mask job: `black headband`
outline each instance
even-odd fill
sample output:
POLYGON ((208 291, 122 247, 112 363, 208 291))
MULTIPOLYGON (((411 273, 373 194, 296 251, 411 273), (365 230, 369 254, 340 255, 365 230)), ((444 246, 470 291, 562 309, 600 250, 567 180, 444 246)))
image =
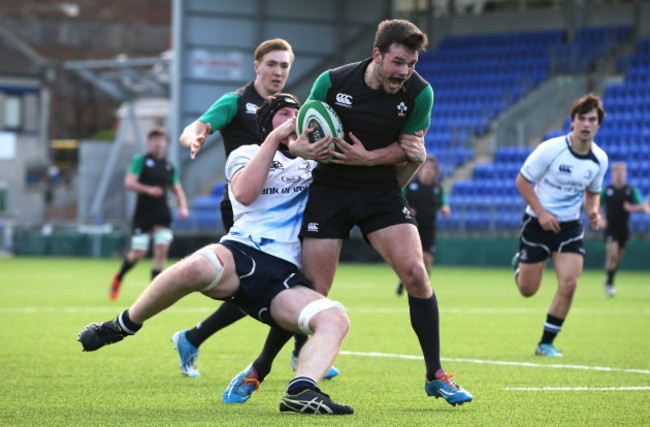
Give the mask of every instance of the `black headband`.
POLYGON ((286 94, 280 94, 273 97, 269 97, 260 108, 256 110, 258 129, 260 137, 260 142, 264 141, 268 135, 273 129, 272 120, 276 113, 280 110, 287 107, 296 109, 300 109, 300 104, 296 98, 292 95, 286 94))

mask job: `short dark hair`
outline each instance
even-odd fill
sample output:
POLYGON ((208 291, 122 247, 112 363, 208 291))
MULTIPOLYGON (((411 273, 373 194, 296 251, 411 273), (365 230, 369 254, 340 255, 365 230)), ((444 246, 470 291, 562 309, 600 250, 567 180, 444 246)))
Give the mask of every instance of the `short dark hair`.
POLYGON ((597 111, 598 117, 598 121, 599 125, 602 124, 603 119, 606 114, 601 100, 596 96, 590 93, 575 101, 572 105, 570 115, 572 122, 577 114, 585 114, 589 112, 594 109, 598 110, 597 111))
POLYGON ((382 55, 386 53, 392 44, 396 43, 404 45, 409 48, 414 50, 418 53, 424 51, 428 43, 427 35, 420 30, 417 26, 409 21, 400 19, 394 19, 390 20, 385 20, 380 23, 377 30, 374 43, 374 47, 378 48, 382 55))
POLYGON ((294 59, 294 54, 291 45, 284 39, 277 38, 275 39, 267 40, 263 42, 256 48, 255 53, 255 60, 259 62, 268 53, 272 51, 285 51, 289 52, 290 56, 290 63, 293 63, 294 59))
POLYGON ((147 140, 148 142, 151 138, 161 136, 167 139, 167 133, 164 128, 160 127, 153 127, 147 134, 147 140))

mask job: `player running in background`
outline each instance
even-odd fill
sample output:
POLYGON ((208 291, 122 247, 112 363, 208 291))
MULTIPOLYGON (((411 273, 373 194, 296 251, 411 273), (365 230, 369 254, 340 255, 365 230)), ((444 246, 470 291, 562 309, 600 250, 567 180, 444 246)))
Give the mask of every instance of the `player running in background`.
MULTIPOLYGON (((451 216, 451 211, 445 190, 439 183, 440 170, 437 158, 433 155, 428 155, 425 162, 419 170, 415 178, 403 191, 414 215, 418 225, 418 230, 422 245, 424 263, 429 275, 435 258, 435 251, 436 223, 438 211, 447 218, 451 216)), ((402 295, 404 287, 401 280, 396 287, 396 295, 402 295)))
MULTIPOLYGON (((227 160, 226 169, 235 222, 219 243, 206 246, 158 275, 133 305, 112 321, 90 324, 84 328, 78 338, 85 351, 93 351, 136 333, 144 322, 192 292, 200 292, 211 298, 231 301, 252 317, 271 326, 276 332, 281 328, 292 333, 314 334, 304 347, 296 373, 280 403, 280 410, 310 414, 352 414, 352 407, 334 402, 318 389, 318 385, 338 354, 349 327, 349 321, 341 304, 326 298, 313 290, 313 286, 299 270, 300 252, 299 229, 315 162, 293 156, 287 151, 286 143, 289 138, 296 139, 294 122, 300 104, 291 95, 279 95, 262 105, 258 114, 263 119, 265 140, 261 146, 256 144, 243 146, 233 151, 227 160), (265 192, 264 188, 274 188, 278 190, 265 192)), ((250 377, 247 385, 257 388, 264 374, 259 377, 254 364, 248 368, 250 377)), ((188 145, 193 159, 201 146, 198 142, 188 145)), ((303 144, 309 143, 305 133, 300 137, 303 144)), ((287 341, 292 335, 284 333, 287 341)))
POLYGON ((627 165, 622 162, 615 162, 611 170, 612 184, 602 189, 600 194, 601 212, 601 226, 604 231, 604 235, 606 254, 606 260, 605 267, 607 275, 605 282, 605 295, 613 298, 616 294, 614 283, 615 275, 621 263, 626 247, 626 243, 629 237, 629 218, 631 212, 645 212, 650 214, 650 203, 644 202, 638 189, 627 184, 627 165))
POLYGON ((516 180, 516 186, 527 204, 520 233, 520 249, 513 259, 516 282, 521 294, 526 297, 532 296, 539 290, 547 260, 551 256, 558 282, 558 288, 549 308, 541 339, 534 353, 541 356, 562 357, 562 351, 555 348, 553 342, 560 331, 570 309, 584 262, 583 228, 579 218, 582 204, 592 229, 597 229, 600 223, 599 198, 603 179, 608 167, 607 154, 595 144, 594 138, 602 122, 605 112, 600 99, 591 94, 574 101, 570 114, 572 121, 570 134, 542 142, 525 161, 516 180))
POLYGON ((169 247, 173 239, 171 224, 172 217, 167 198, 167 188, 171 189, 175 196, 178 207, 179 218, 185 219, 189 216, 185 194, 179 180, 177 168, 166 158, 166 148, 168 144, 168 139, 165 130, 161 128, 154 128, 148 132, 147 137, 148 152, 144 154, 137 154, 133 159, 125 178, 124 184, 127 189, 137 194, 137 202, 133 219, 130 249, 124 258, 120 269, 114 276, 109 292, 110 299, 117 299, 124 275, 142 259, 146 256, 151 239, 153 238, 153 264, 151 274, 152 280, 165 268, 169 247))

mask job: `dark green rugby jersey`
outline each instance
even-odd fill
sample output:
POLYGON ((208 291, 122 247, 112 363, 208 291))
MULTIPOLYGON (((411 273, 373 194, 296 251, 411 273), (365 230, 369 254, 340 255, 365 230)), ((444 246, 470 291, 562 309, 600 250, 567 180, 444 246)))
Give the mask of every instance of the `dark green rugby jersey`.
POLYGON ((167 203, 167 191, 168 187, 179 183, 178 170, 167 158, 158 159, 149 154, 136 154, 131 163, 128 172, 138 176, 138 182, 147 185, 161 187, 164 191, 163 197, 152 197, 148 195, 140 193, 137 194, 137 199, 135 217, 145 215, 152 211, 159 210, 163 212, 169 211, 169 207, 167 203))
POLYGON ((620 188, 616 188, 612 183, 606 187, 602 188, 600 196, 600 203, 605 206, 606 212, 606 217, 607 221, 610 226, 618 225, 627 227, 629 222, 630 213, 625 210, 623 205, 626 200, 631 204, 636 204, 643 203, 643 199, 638 189, 627 184, 620 188))
MULTIPOLYGON (((360 62, 348 64, 325 72, 317 79, 312 88, 309 100, 314 99, 326 102, 335 110, 341 119, 346 136, 346 141, 351 142, 347 133, 352 132, 363 144, 367 151, 385 147, 396 141, 400 133, 412 134, 429 127, 434 96, 430 84, 415 71, 397 94, 388 94, 381 90, 372 89, 365 83, 364 74, 372 58, 360 62)), ((353 186, 359 185, 383 185, 396 182, 394 165, 386 165, 369 167, 328 164, 319 164, 314 173, 314 182, 330 182, 337 185, 353 186)))
POLYGON ((265 100, 257 91, 254 86, 252 81, 234 92, 226 94, 217 100, 198 120, 210 124, 212 133, 219 130, 223 136, 226 158, 235 149, 243 145, 260 144, 260 138, 257 125, 256 110, 265 100))

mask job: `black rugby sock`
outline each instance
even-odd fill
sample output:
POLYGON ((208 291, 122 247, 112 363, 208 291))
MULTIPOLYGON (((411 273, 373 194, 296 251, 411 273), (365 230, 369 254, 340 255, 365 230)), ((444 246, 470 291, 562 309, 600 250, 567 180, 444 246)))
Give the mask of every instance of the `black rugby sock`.
POLYGON ((297 377, 292 380, 289 384, 287 388, 287 394, 295 395, 301 392, 306 389, 317 388, 317 384, 316 381, 308 377, 303 376, 301 377, 297 377))
POLYGON ((307 341, 308 337, 306 335, 300 334, 295 334, 294 337, 294 353, 296 357, 298 357, 301 349, 307 341))
POLYGON ((261 353, 253 363, 253 366, 258 374, 258 378, 261 382, 266 377, 271 370, 273 362, 279 352, 290 339, 293 334, 280 328, 271 327, 261 353))
POLYGON ((426 376, 429 381, 433 380, 436 371, 441 368, 440 353, 439 312, 437 299, 435 293, 430 298, 426 299, 415 298, 409 294, 410 319, 413 329, 418 337, 422 350, 425 361, 426 369, 426 376))
POLYGON ((119 272, 118 272, 117 276, 119 280, 122 280, 123 276, 132 268, 134 267, 136 263, 133 263, 129 262, 127 257, 125 257, 119 272))
POLYGON ((129 316, 128 310, 126 310, 119 315, 116 320, 121 329, 127 334, 132 335, 136 333, 142 326, 142 324, 139 324, 132 321, 129 316))
POLYGON ((214 313, 186 333, 186 338, 190 343, 196 347, 198 347, 211 336, 218 331, 232 324, 246 316, 237 305, 231 302, 224 302, 214 313))
POLYGON ((543 334, 541 340, 539 344, 552 344, 554 340, 561 330, 564 319, 561 319, 550 314, 547 314, 547 319, 544 325, 544 329, 543 334))
POLYGON ((614 278, 617 271, 617 269, 612 269, 614 270, 607 270, 607 279, 606 284, 610 286, 613 286, 614 284, 614 278))

